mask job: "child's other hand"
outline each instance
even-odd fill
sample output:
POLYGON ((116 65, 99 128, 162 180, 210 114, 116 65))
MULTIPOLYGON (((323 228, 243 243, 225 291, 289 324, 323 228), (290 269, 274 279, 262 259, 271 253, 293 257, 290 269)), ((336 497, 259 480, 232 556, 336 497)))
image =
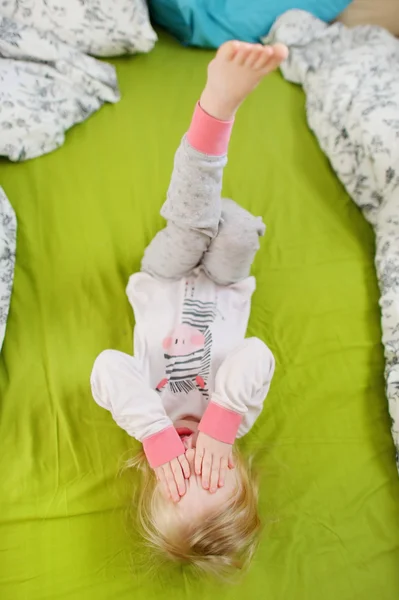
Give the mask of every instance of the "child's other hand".
POLYGON ((232 450, 232 445, 227 443, 222 442, 215 439, 202 432, 199 432, 196 445, 195 458, 195 473, 199 476, 202 472, 202 485, 204 489, 208 489, 212 493, 216 492, 217 488, 224 485, 227 468, 234 469, 234 464, 232 450))
POLYGON ((167 499, 171 499, 175 502, 179 502, 181 496, 185 495, 186 489, 186 484, 185 479, 190 478, 190 467, 185 454, 182 454, 170 461, 154 469, 157 478, 161 485, 162 492, 167 499))

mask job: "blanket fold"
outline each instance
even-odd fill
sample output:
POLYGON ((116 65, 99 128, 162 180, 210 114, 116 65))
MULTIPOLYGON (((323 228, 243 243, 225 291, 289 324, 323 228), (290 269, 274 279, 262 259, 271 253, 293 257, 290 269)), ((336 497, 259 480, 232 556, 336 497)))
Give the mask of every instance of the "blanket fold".
POLYGON ((101 107, 104 102, 116 103, 120 98, 114 67, 90 57, 61 41, 51 32, 39 31, 6 17, 0 17, 0 155, 8 157, 12 161, 31 159, 54 150, 63 144, 65 131, 75 124, 81 122, 101 107))

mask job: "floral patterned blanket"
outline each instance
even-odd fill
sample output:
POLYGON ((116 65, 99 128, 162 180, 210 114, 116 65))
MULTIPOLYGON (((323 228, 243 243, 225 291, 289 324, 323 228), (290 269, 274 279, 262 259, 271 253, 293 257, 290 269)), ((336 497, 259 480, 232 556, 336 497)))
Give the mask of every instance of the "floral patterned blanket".
POLYGON ((294 10, 286 13, 276 21, 266 42, 284 42, 290 49, 290 56, 281 68, 284 78, 303 86, 307 98, 306 107, 308 122, 335 171, 354 201, 374 228, 376 236, 376 268, 381 294, 382 328, 386 362, 385 377, 393 437, 397 452, 397 464, 399 469, 399 41, 382 28, 365 26, 349 29, 339 23, 329 26, 308 13, 294 10))
POLYGON ((15 214, 1 187, 0 190, 0 351, 4 338, 7 318, 9 310, 12 287, 13 282, 16 247, 16 219, 15 214))
MULTIPOLYGON (((43 32, 6 17, 0 17, 0 155, 15 161, 33 158, 49 152, 63 144, 65 130, 87 118, 105 102, 117 102, 119 98, 115 69, 110 65, 90 57, 61 41, 51 31, 43 32)), ((14 212, 4 193, 0 187, 0 350, 4 338, 13 281, 16 246, 16 220, 14 212)))
POLYGON ((40 31, 6 17, 0 17, 0 155, 15 161, 33 158, 49 152, 63 144, 65 131, 75 124, 81 122, 101 107, 104 102, 117 102, 120 98, 114 67, 88 56, 79 50, 61 41, 50 31, 40 31))

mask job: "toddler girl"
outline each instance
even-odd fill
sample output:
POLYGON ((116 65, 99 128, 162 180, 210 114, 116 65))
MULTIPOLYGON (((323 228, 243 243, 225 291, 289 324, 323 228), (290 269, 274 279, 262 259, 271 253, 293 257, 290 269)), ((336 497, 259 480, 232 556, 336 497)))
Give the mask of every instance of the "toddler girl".
POLYGON ((266 345, 257 338, 245 338, 255 280, 248 275, 265 228, 261 218, 253 216, 231 200, 221 198, 222 177, 231 130, 237 108, 265 75, 277 67, 287 56, 287 49, 279 43, 272 47, 227 41, 218 51, 208 70, 208 80, 195 111, 189 130, 176 153, 173 173, 166 201, 161 212, 168 224, 151 242, 143 257, 141 272, 130 276, 127 293, 135 314, 134 357, 114 350, 106 350, 96 359, 91 378, 92 392, 97 403, 110 411, 117 424, 142 443, 145 455, 134 462, 141 465, 144 479, 139 508, 139 515, 147 541, 173 559, 181 560, 216 573, 244 565, 253 553, 259 528, 256 485, 234 445, 235 440, 248 432, 261 411, 274 372, 274 359, 266 345))

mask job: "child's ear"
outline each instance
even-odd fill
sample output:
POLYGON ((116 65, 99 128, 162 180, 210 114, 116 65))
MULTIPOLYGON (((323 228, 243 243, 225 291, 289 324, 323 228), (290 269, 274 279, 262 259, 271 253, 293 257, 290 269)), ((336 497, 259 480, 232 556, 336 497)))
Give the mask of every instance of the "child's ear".
POLYGON ((172 337, 170 336, 166 336, 168 337, 165 337, 162 343, 162 346, 165 350, 170 348, 172 344, 172 337))

